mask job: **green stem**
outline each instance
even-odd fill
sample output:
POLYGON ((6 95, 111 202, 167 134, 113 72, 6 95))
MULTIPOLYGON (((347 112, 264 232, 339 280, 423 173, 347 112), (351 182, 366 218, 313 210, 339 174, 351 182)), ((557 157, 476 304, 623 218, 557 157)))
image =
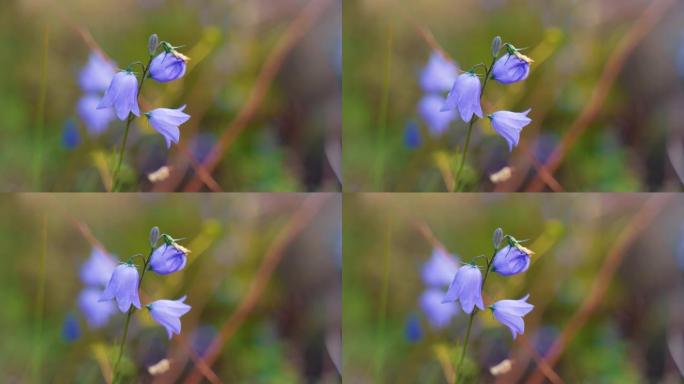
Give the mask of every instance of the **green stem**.
MULTIPOLYGON (((478 309, 474 308, 470 315, 463 346, 460 357, 458 363, 456 373, 457 375, 455 383, 459 383, 460 379, 462 375, 462 366, 466 353, 471 332, 473 322, 474 318, 478 311, 478 309)), ((495 248, 491 258, 487 260, 486 267, 486 271, 482 283, 482 289, 483 291, 490 271, 493 264, 493 260, 499 248, 495 248)))
MULTIPOLYGON (((131 318, 137 307, 131 306, 128 311, 124 327, 124 331, 121 342, 119 346, 119 350, 116 362, 115 362, 113 371, 114 375, 112 383, 115 384, 119 381, 121 375, 119 369, 120 363, 123 355, 124 347, 126 342, 131 318)), ((138 289, 140 289, 143 279, 149 263, 150 258, 155 248, 152 248, 148 256, 143 263, 143 268, 139 280, 138 289)))
MULTIPOLYGON (((479 118, 477 116, 473 116, 470 121, 469 124, 463 152, 460 161, 459 167, 456 174, 455 183, 456 191, 460 190, 461 182, 461 174, 465 164, 466 159, 472 132, 475 121, 479 118)), ((480 101, 484 96, 484 92, 491 74, 491 72, 496 61, 496 57, 494 57, 490 66, 488 67, 485 66, 486 72, 481 91, 480 101)))
MULTIPOLYGON (((120 170, 123 160, 129 132, 130 126, 135 117, 134 113, 129 113, 126 123, 122 144, 119 152, 117 164, 112 177, 112 182, 111 186, 113 191, 118 191, 120 188, 119 174, 120 170)), ((154 56, 150 56, 147 65, 143 65, 143 72, 138 89, 136 97, 137 99, 140 96, 143 86, 145 80, 149 71, 149 67, 154 56)))

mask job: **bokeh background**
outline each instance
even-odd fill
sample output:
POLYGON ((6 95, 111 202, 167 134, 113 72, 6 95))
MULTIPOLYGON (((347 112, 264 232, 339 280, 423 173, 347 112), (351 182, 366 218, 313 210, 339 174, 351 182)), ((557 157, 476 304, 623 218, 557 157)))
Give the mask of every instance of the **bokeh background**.
POLYGON ((650 191, 681 190, 684 162, 684 140, 681 106, 684 101, 684 4, 673 0, 598 0, 594 1, 498 0, 432 1, 410 2, 395 0, 346 0, 343 12, 343 119, 345 191, 445 191, 444 174, 455 174, 467 124, 455 120, 444 135, 432 135, 417 106, 425 94, 419 83, 419 75, 435 48, 440 46, 463 71, 480 62, 489 63, 490 42, 497 35, 521 48, 535 60, 528 80, 507 87, 493 82, 487 86, 485 111, 531 109, 532 124, 522 131, 520 146, 510 154, 504 140, 495 133, 487 120, 476 124, 463 180, 467 191, 650 191), (552 178, 540 181, 538 169, 563 142, 566 149, 552 178), (492 182, 489 177, 507 166, 512 168, 512 176, 492 182))
POLYGON ((467 324, 467 316, 459 311, 443 329, 432 328, 418 301, 426 288, 420 276, 424 264, 439 244, 466 263, 479 255, 492 254, 492 234, 497 227, 519 239, 527 239, 526 246, 536 252, 526 273, 506 278, 493 273, 487 280, 485 306, 502 299, 517 299, 529 293, 534 310, 525 317, 525 333, 513 341, 510 332, 487 312, 475 318, 469 351, 464 367, 468 382, 567 382, 641 383, 646 382, 679 383, 684 372, 684 220, 683 197, 673 194, 608 195, 590 194, 524 195, 366 194, 346 198, 343 210, 344 256, 343 279, 344 380, 355 383, 385 383, 450 382, 467 324), (552 369, 557 376, 539 374, 537 361, 553 352, 559 356, 552 369), (489 370, 509 358, 511 365, 507 373, 493 376, 489 370), (553 345, 563 339, 562 349, 553 345))
POLYGON ((93 50, 100 49, 122 68, 135 61, 147 61, 147 39, 153 32, 191 58, 189 70, 182 80, 164 84, 149 81, 144 85, 142 109, 186 105, 191 119, 181 127, 181 143, 167 150, 161 137, 143 119, 137 120, 131 130, 122 177, 127 191, 208 190, 207 185, 196 185, 196 163, 203 163, 221 138, 230 142, 211 173, 218 187, 211 190, 238 191, 324 191, 339 190, 341 110, 341 50, 340 35, 341 5, 339 0, 226 1, 214 0, 130 0, 113 2, 78 0, 10 0, 0 3, 0 62, 4 68, 0 81, 0 100, 4 106, 0 139, 0 191, 103 191, 112 169, 113 149, 120 147, 124 123, 115 120, 102 135, 89 135, 75 108, 82 94, 76 78, 93 50), (163 182, 150 183, 147 176, 166 164, 172 171, 163 182))
POLYGON ((0 235, 3 245, 0 293, 3 309, 0 313, 0 383, 87 383, 104 382, 122 331, 125 315, 117 312, 101 330, 89 329, 77 305, 77 296, 83 287, 78 275, 81 265, 89 256, 95 241, 123 260, 136 253, 147 252, 150 227, 155 226, 177 238, 186 238, 180 243, 193 250, 184 271, 165 276, 147 273, 142 286, 142 303, 162 298, 175 299, 185 294, 192 311, 182 317, 182 333, 169 341, 164 329, 153 321, 145 310, 136 312, 132 320, 123 367, 132 381, 143 383, 185 382, 195 368, 194 358, 204 358, 209 345, 222 335, 226 336, 216 360, 210 366, 219 381, 206 379, 201 382, 340 383, 339 369, 341 350, 341 253, 340 198, 332 194, 294 195, 179 195, 26 194, 4 197, 0 203, 0 235), (164 374, 152 376, 146 370, 165 358, 170 361, 170 369, 164 374))

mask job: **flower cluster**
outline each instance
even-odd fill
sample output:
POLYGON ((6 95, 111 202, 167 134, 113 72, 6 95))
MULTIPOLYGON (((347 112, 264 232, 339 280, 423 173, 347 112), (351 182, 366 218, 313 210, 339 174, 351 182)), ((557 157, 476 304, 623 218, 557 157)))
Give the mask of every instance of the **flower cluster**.
MULTIPOLYGON (((473 263, 464 265, 457 270, 446 294, 443 298, 443 302, 448 303, 458 302, 464 312, 474 316, 476 312, 476 306, 480 310, 485 310, 482 294, 485 283, 490 271, 497 273, 502 276, 511 276, 525 272, 529 267, 533 252, 523 246, 520 241, 509 235, 503 236, 503 232, 499 229, 495 232, 494 241, 495 252, 491 258, 487 260, 484 278, 479 266, 473 263)), ((523 317, 533 309, 533 305, 526 302, 529 294, 518 300, 500 300, 489 306, 495 318, 502 324, 509 328, 514 339, 519 334, 524 333, 524 324, 523 317)))
POLYGON ((449 325, 450 321, 458 312, 458 306, 454 303, 444 303, 443 300, 445 290, 449 285, 459 265, 459 259, 440 248, 434 248, 430 259, 423 264, 421 272, 422 280, 426 287, 419 300, 419 306, 427 318, 428 323, 433 329, 437 330, 442 329, 449 325))
MULTIPOLYGON (((143 69, 143 73, 140 79, 140 87, 137 76, 131 69, 136 63, 129 65, 127 69, 120 71, 113 76, 102 98, 97 105, 97 109, 114 110, 116 117, 120 120, 132 120, 134 116, 141 117, 138 99, 143 82, 147 76, 158 82, 165 83, 181 78, 186 72, 188 57, 177 51, 175 47, 166 42, 157 43, 156 35, 151 36, 149 49, 150 59, 147 66, 141 64, 143 69), (163 51, 155 56, 156 52, 160 47, 163 51)), ((178 143, 180 138, 179 126, 189 120, 190 116, 184 112, 185 105, 177 109, 159 108, 145 113, 151 126, 164 137, 168 148, 172 143, 178 143)))
MULTIPOLYGON (((135 309, 142 309, 139 292, 146 269, 161 275, 177 272, 185 267, 189 250, 178 244, 177 240, 166 234, 159 236, 156 226, 150 240, 151 251, 149 257, 143 259, 143 265, 139 266, 134 263, 136 256, 132 257, 125 263, 119 263, 116 258, 99 249, 94 249, 90 257, 82 266, 80 270, 80 278, 86 287, 78 296, 78 307, 85 316, 87 324, 93 329, 101 328, 107 324, 111 316, 115 314, 117 309, 121 312, 126 313, 130 316, 135 309), (163 244, 156 246, 161 238, 163 244)), ((176 300, 158 300, 146 305, 152 318, 166 329, 169 339, 175 334, 180 334, 181 328, 180 317, 188 312, 192 308, 185 303, 186 296, 176 300)))
POLYGON ((92 52, 89 57, 87 64, 83 67, 79 73, 78 78, 79 85, 84 94, 77 103, 76 111, 85 126, 88 133, 92 136, 97 136, 106 130, 112 120, 114 120, 114 112, 110 109, 97 109, 98 105, 103 94, 107 89, 113 78, 116 73, 115 65, 107 60, 98 52, 92 52))
POLYGON ((420 85, 425 94, 418 104, 418 113, 427 125, 429 133, 433 136, 438 136, 444 133, 452 122, 456 119, 456 115, 455 111, 448 111, 442 112, 442 107, 445 101, 445 95, 451 88, 458 75, 458 66, 438 52, 433 52, 426 66, 422 69, 419 79, 420 85))
MULTIPOLYGON (((505 53, 499 57, 501 49, 501 40, 498 36, 492 43, 492 54, 493 62, 490 67, 480 64, 463 73, 457 77, 441 109, 446 114, 456 111, 463 121, 472 125, 476 117, 483 118, 483 112, 481 104, 481 100, 487 81, 491 79, 506 85, 526 80, 530 72, 530 64, 534 61, 523 54, 510 43, 503 44, 505 53), (483 85, 475 71, 481 66, 485 66, 485 79, 483 85)), ((511 151, 519 142, 520 134, 523 128, 530 123, 531 119, 527 116, 531 109, 521 112, 500 111, 489 114, 488 117, 495 131, 506 140, 511 151)))

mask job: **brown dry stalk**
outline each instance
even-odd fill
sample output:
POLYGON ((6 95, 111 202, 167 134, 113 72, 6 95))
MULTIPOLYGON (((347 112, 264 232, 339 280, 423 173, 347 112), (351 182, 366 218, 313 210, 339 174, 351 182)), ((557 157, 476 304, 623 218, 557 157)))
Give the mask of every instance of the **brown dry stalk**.
MULTIPOLYGON (((276 268, 279 264, 286 250, 314 218, 323 205, 327 198, 322 196, 315 196, 306 199, 299 210, 295 212, 266 252, 252 283, 239 305, 225 322, 205 353, 202 361, 208 368, 216 361, 223 349, 247 318, 255 307, 266 288, 276 268)), ((191 384, 197 384, 202 380, 203 372, 196 366, 185 382, 191 384)))
MULTIPOLYGON (((292 49, 296 46, 327 8, 333 4, 332 0, 312 0, 304 8, 296 18, 289 26, 269 55, 246 102, 211 150, 203 164, 202 168, 206 173, 211 174, 218 164, 225 153, 251 121, 261 105, 272 83, 292 49)), ((184 192, 194 192, 199 191, 204 183, 198 174, 185 187, 184 192)))
MULTIPOLYGON (((574 314, 565 326, 557 339, 553 343, 544 359, 545 364, 552 368, 558 362, 565 349, 597 309, 602 302, 616 272, 628 250, 644 230, 650 227, 652 222, 670 201, 673 195, 658 195, 649 199, 629 222, 626 228, 622 231, 606 257, 599 271, 589 292, 578 310, 574 314)), ((531 376, 527 383, 540 384, 544 378, 540 364, 531 376)))
MULTIPOLYGON (((626 61, 641 42, 660 21, 666 15, 668 10, 678 2, 674 0, 661 0, 652 2, 621 40, 615 50, 611 55, 591 96, 581 113, 573 123, 549 157, 544 167, 549 174, 553 174, 560 166, 565 157, 580 137, 599 114, 611 89, 626 61)), ((529 192, 539 192, 545 187, 540 172, 525 190, 529 192)))

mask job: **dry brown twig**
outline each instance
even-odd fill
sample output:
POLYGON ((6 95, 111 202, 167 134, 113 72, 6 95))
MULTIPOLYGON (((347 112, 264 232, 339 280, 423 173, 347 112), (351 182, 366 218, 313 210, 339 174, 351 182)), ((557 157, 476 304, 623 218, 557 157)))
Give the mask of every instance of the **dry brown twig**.
MULTIPOLYGON (((587 130, 589 126, 598 116, 611 89, 618 76, 632 52, 637 48, 640 43, 660 21, 667 13, 670 8, 676 4, 677 0, 661 0, 652 2, 621 40, 606 64, 599 80, 582 112, 569 128, 549 157, 548 161, 543 167, 548 174, 553 174, 560 166, 565 157, 582 134, 587 130)), ((529 192, 540 192, 545 185, 540 172, 525 190, 529 192)))
MULTIPOLYGON (((314 218, 328 198, 321 196, 315 196, 306 199, 299 210, 292 215, 289 221, 280 232, 267 251, 249 289, 245 294, 240 304, 224 323, 219 332, 206 351, 202 360, 207 367, 211 367, 218 357, 225 346, 252 312, 266 288, 276 268, 279 264, 286 250, 314 218)), ((192 384, 197 384, 202 380, 203 372, 196 366, 185 382, 192 384)))
MULTIPOLYGON (((607 291, 616 272, 629 248, 638 238, 641 233, 650 226, 652 222, 671 200, 672 195, 658 195, 649 199, 632 219, 621 233, 606 257, 599 271, 589 292, 586 296, 582 304, 565 326, 557 339, 553 343, 544 359, 545 365, 552 367, 557 363, 567 346, 599 307, 607 291)), ((537 384, 541 383, 544 377, 540 364, 527 382, 537 384)))
MULTIPOLYGON (((272 83, 291 51, 306 34, 328 7, 333 4, 333 0, 312 0, 304 8, 296 18, 289 26, 269 55, 263 67, 247 100, 234 119, 228 126, 209 153, 202 165, 202 169, 210 174, 215 170, 224 154, 244 130, 255 115, 267 94, 272 83)), ((184 192, 193 192, 200 191, 204 182, 197 174, 185 187, 184 192)))

